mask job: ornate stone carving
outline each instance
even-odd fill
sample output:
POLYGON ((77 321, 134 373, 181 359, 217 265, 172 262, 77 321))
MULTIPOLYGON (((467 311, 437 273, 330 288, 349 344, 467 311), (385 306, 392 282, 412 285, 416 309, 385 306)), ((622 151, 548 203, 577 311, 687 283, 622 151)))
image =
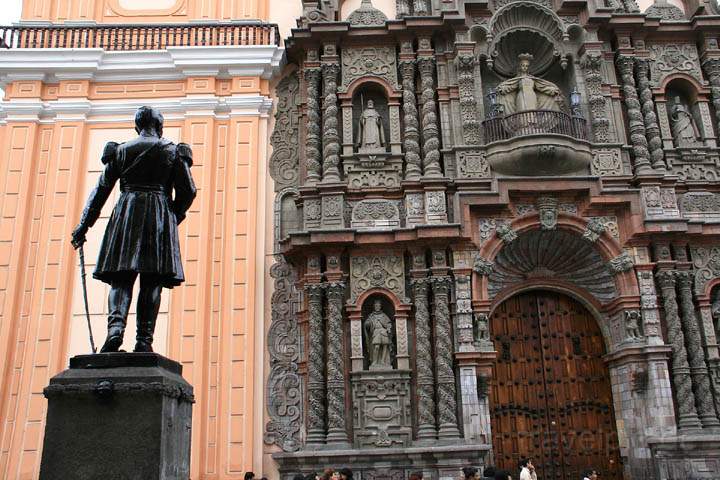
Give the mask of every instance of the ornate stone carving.
POLYGON ((423 159, 424 175, 427 177, 442 177, 443 174, 440 163, 440 148, 439 131, 437 121, 434 79, 435 59, 430 56, 420 56, 417 61, 420 72, 422 113, 423 159))
MULTIPOLYGON (((362 448, 380 448, 409 446, 412 439, 412 415, 411 406, 410 375, 408 371, 385 371, 383 372, 361 372, 353 376, 353 406, 355 422, 353 428, 356 443, 362 448)), ((365 471, 362 478, 366 478, 365 471)))
POLYGON ((387 20, 386 15, 372 5, 371 0, 362 0, 360 7, 354 11, 348 16, 347 21, 353 26, 367 26, 384 25, 387 20))
POLYGON ((302 445, 300 434, 302 424, 303 390, 302 380, 298 372, 298 363, 300 359, 300 336, 293 306, 298 304, 299 298, 293 284, 297 281, 295 272, 282 256, 278 256, 269 273, 274 280, 274 290, 271 300, 271 323, 267 336, 267 343, 270 366, 267 385, 267 406, 269 420, 266 425, 264 438, 265 444, 276 445, 286 452, 297 451, 302 445))
POLYGON ((495 226, 495 230, 496 234, 504 243, 508 244, 514 241, 518 236, 516 232, 512 228, 508 222, 504 221, 500 222, 498 221, 495 226))
POLYGON ((650 87, 649 70, 649 60, 642 59, 637 62, 637 72, 642 110, 643 117, 650 155, 650 159, 653 169, 663 172, 666 168, 664 161, 664 155, 662 145, 662 141, 655 111, 655 106, 653 98, 653 94, 650 87))
POLYGON ((673 174, 677 175, 681 181, 697 180, 704 181, 717 181, 720 177, 717 168, 713 165, 705 164, 707 165, 687 164, 677 164, 672 167, 673 174))
POLYGON ((623 93, 627 110, 630 135, 635 161, 635 174, 646 174, 651 172, 648 147, 645 128, 640 103, 638 97, 634 76, 634 70, 635 58, 627 55, 620 55, 617 59, 617 65, 620 72, 623 93))
POLYGON ((696 78, 701 78, 700 64, 696 47, 692 44, 665 43, 648 45, 650 53, 650 57, 652 61, 650 65, 651 78, 656 85, 660 84, 665 77, 671 73, 679 72, 688 74, 696 78))
POLYGON ((435 422, 435 386, 433 370, 433 360, 431 342, 430 314, 428 307, 428 291, 429 279, 422 278, 412 280, 413 297, 415 308, 416 367, 417 371, 418 399, 418 439, 432 439, 437 437, 435 422))
POLYGON ((720 220, 720 195, 709 192, 689 192, 682 195, 679 204, 680 209, 684 218, 706 221, 715 221, 720 220))
POLYGON ((586 229, 583 234, 583 238, 588 241, 593 243, 597 241, 602 234, 606 231, 606 227, 603 221, 598 218, 590 218, 587 224, 586 229))
MULTIPOLYGON (((490 218, 483 218, 478 220, 479 230, 479 235, 480 243, 482 244, 492 236, 495 231, 497 220, 490 218)), ((521 216, 522 214, 518 212, 518 215, 521 216)))
POLYGON ((712 280, 720 276, 720 247, 691 247, 691 256, 695 270, 695 292, 699 295, 704 295, 707 283, 712 280))
POLYGON ((400 226, 400 216, 398 208, 395 202, 390 200, 375 199, 363 200, 357 203, 352 211, 351 228, 385 229, 390 228, 396 228, 400 226))
POLYGON ((340 181, 340 174, 339 170, 340 158, 340 140, 338 126, 337 85, 337 77, 339 69, 338 65, 334 63, 324 63, 322 67, 322 72, 324 85, 323 124, 323 182, 336 182, 340 181))
POLYGON ((685 341, 678 310, 675 287, 676 278, 673 271, 662 271, 657 273, 656 277, 662 293, 668 337, 672 347, 672 378, 679 416, 679 428, 700 427, 695 404, 695 398, 692 387, 692 382, 689 374, 690 370, 685 347, 685 341))
POLYGON ((429 0, 413 0, 413 11, 414 15, 419 16, 425 16, 430 15, 431 11, 429 5, 429 0))
POLYGON ((425 191, 426 221, 428 224, 447 223, 447 209, 445 195, 444 191, 433 191, 425 191))
POLYGON ((667 2, 667 0, 655 0, 657 1, 645 10, 646 17, 658 17, 664 20, 685 20, 685 13, 678 7, 667 2))
POLYGON ((494 263, 485 259, 477 253, 474 258, 473 269, 475 272, 482 276, 487 276, 493 273, 494 269, 494 263))
POLYGON ((478 150, 458 150, 456 154, 458 170, 458 174, 460 178, 489 178, 491 175, 489 165, 486 160, 484 151, 478 150))
POLYGON ((602 91, 602 85, 603 81, 602 72, 602 64, 603 60, 601 52, 588 52, 582 59, 580 64, 584 73, 591 119, 591 123, 595 142, 600 143, 607 143, 615 140, 614 135, 609 129, 610 123, 608 116, 606 99, 602 91))
POLYGON ((424 195, 421 193, 405 193, 405 200, 406 222, 406 227, 411 227, 423 223, 425 218, 424 203, 424 195))
POLYGON ((557 198, 546 196, 537 198, 537 205, 539 214, 539 218, 542 230, 553 230, 557 227, 558 213, 558 202, 557 198))
POLYGON ((641 340, 642 338, 640 323, 641 316, 639 311, 635 310, 634 310, 624 312, 625 324, 625 340, 628 341, 633 342, 641 340))
POLYGON ((474 316, 474 324, 475 342, 483 344, 491 344, 492 342, 490 337, 489 326, 489 316, 485 313, 476 313, 474 316))
POLYGON ((347 436, 345 414, 345 395, 346 391, 343 346, 343 318, 342 307, 346 288, 344 282, 333 282, 326 284, 328 302, 327 303, 327 362, 326 366, 327 376, 327 420, 328 426, 327 443, 347 443, 347 436))
POLYGON ((385 288, 394 293, 404 302, 405 296, 404 264, 402 256, 392 255, 379 255, 377 256, 360 256, 352 257, 350 262, 351 278, 351 286, 350 301, 354 302, 360 294, 372 288, 385 288))
POLYGON ((624 173, 619 149, 610 149, 606 150, 593 150, 593 157, 591 165, 591 174, 599 176, 606 176, 621 175, 624 173))
POLYGON ((703 61, 702 66, 705 73, 710 83, 711 95, 713 105, 718 123, 720 123, 720 58, 708 58, 703 61))
POLYGON ((625 272, 631 270, 634 266, 634 262, 631 256, 627 251, 622 251, 624 252, 609 261, 608 266, 611 272, 616 273, 620 273, 625 272))
POLYGON ((477 112, 475 94, 475 58, 473 54, 469 52, 457 55, 457 72, 461 114, 464 142, 469 145, 476 145, 480 143, 480 124, 477 117, 477 112))
POLYGON ((435 327, 434 331, 435 345, 435 368, 438 398, 438 417, 439 425, 438 438, 459 438, 459 431, 457 425, 457 408, 455 375, 453 369, 453 360, 450 310, 449 309, 449 297, 451 282, 450 277, 442 276, 432 278, 432 283, 434 299, 434 309, 435 327))
POLYGON ((321 224, 323 228, 342 228, 345 226, 344 207, 344 201, 342 193, 337 195, 327 195, 322 197, 322 213, 321 224))
POLYGON ((275 192, 287 187, 297 186, 299 165, 298 148, 299 141, 298 132, 298 123, 299 85, 297 72, 293 72, 284 78, 278 85, 277 89, 278 103, 275 115, 275 126, 270 140, 273 150, 269 163, 270 174, 275 182, 275 192))
POLYGON ((308 433, 306 441, 307 444, 320 444, 325 442, 325 406, 326 402, 325 393, 324 365, 325 347, 324 329, 322 316, 323 290, 321 284, 307 284, 306 288, 308 301, 309 344, 308 359, 308 401, 307 424, 308 433))
MULTIPOLYGON (((420 136, 418 114, 415 95, 415 60, 401 60, 400 67, 402 78, 403 100, 404 128, 404 133, 403 144, 405 152, 406 172, 405 178, 409 180, 416 180, 420 178, 422 174, 422 162, 420 154, 420 136)), ((410 44, 410 49, 412 52, 412 47, 410 44)))
POLYGON ((557 229, 553 231, 533 230, 519 235, 517 239, 504 247, 494 259, 494 270, 488 277, 488 294, 490 299, 504 289, 534 278, 550 278, 568 282, 584 289, 602 304, 615 299, 617 295, 615 281, 604 260, 593 244, 584 240, 581 236, 564 230, 557 229))
POLYGON ((342 91, 346 91, 348 87, 355 79, 369 75, 384 79, 395 88, 399 88, 397 77, 396 58, 395 49, 390 47, 349 47, 342 50, 342 91))
POLYGON ((599 216, 597 217, 588 217, 588 221, 592 221, 596 220, 602 223, 602 224, 609 235, 619 241, 620 237, 617 217, 613 216, 599 216))
POLYGON ((411 0, 396 0, 396 18, 401 19, 411 14, 411 10, 410 8, 411 4, 411 0))
POLYGON ((320 85, 321 69, 312 67, 314 68, 305 68, 304 73, 305 82, 307 90, 306 111, 306 117, 307 121, 306 130, 306 146, 305 150, 306 166, 306 183, 312 184, 320 180, 321 176, 321 153, 320 151, 321 139, 320 135, 321 127, 320 109, 318 101, 320 85))

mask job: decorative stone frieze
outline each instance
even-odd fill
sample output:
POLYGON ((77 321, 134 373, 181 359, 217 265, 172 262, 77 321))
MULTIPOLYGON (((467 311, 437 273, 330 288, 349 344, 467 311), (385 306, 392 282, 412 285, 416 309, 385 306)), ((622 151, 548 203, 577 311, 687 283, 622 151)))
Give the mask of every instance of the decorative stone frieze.
POLYGON ((411 379, 409 371, 391 370, 393 371, 372 372, 364 371, 352 373, 352 394, 354 418, 353 431, 356 445, 361 448, 378 448, 405 447, 410 445, 412 440, 411 379))
POLYGON ((397 206, 395 202, 391 200, 375 199, 359 201, 355 206, 352 211, 351 227, 363 229, 381 229, 398 228, 400 225, 400 214, 397 206))
POLYGON ((646 17, 656 17, 665 20, 685 20, 685 13, 678 7, 667 2, 667 0, 658 0, 645 10, 646 17))
POLYGON ((372 288, 384 288, 394 293, 403 301, 405 300, 405 281, 403 257, 398 255, 378 255, 376 256, 356 256, 351 258, 350 265, 350 301, 354 302, 360 294, 372 288))
POLYGON ((270 174, 275 183, 274 190, 278 192, 284 188, 297 186, 299 179, 299 155, 298 151, 299 139, 298 125, 299 127, 298 107, 300 99, 299 84, 297 72, 293 72, 285 77, 278 85, 277 90, 278 103, 275 115, 275 126, 270 139, 273 150, 269 163, 270 174))
POLYGON ((649 66, 652 81, 654 85, 658 85, 669 75, 673 73, 684 73, 697 78, 701 77, 700 63, 697 50, 694 44, 685 44, 673 42, 674 43, 664 43, 652 44, 648 46, 651 61, 649 66))
POLYGON ((702 62, 702 67, 710 83, 711 97, 717 121, 720 123, 720 58, 707 58, 702 62))
POLYGON ((609 176, 622 175, 624 174, 620 150, 618 149, 593 149, 593 158, 591 164, 591 174, 599 176, 609 176))
POLYGON ((392 86, 399 89, 397 74, 396 55, 394 48, 387 46, 385 47, 350 47, 343 49, 341 53, 342 61, 342 69, 341 92, 345 92, 350 84, 356 79, 362 77, 370 75, 380 78, 388 82, 392 86))
POLYGON ((720 195, 709 192, 689 192, 682 195, 679 203, 679 207, 682 213, 683 218, 701 221, 715 221, 720 220, 720 195))
POLYGON ((321 227, 331 229, 344 228, 345 226, 344 207, 345 209, 344 196, 341 194, 328 194, 322 196, 321 203, 321 209, 322 213, 321 222, 321 227))
POLYGON ((458 178, 489 178, 491 175, 489 165, 485 157, 485 152, 481 150, 458 150, 456 154, 458 174, 458 178))
POLYGON ((387 20, 386 15, 381 11, 373 6, 370 0, 362 0, 359 8, 355 10, 348 16, 347 21, 353 26, 359 27, 368 26, 384 25, 387 20))
POLYGON ((602 53, 593 51, 586 54, 581 60, 580 64, 584 73, 591 119, 591 123, 595 142, 600 143, 607 143, 615 140, 615 135, 609 130, 610 122, 607 111, 607 102, 602 90, 603 77, 602 76, 602 66, 603 60, 602 53))
POLYGON ((425 191, 425 203, 426 223, 431 224, 441 224, 447 222, 447 209, 445 191, 439 190, 425 191))
POLYGON ((477 117, 477 112, 475 94, 475 57, 472 52, 465 52, 458 55, 456 59, 457 63, 457 74, 460 99, 460 103, 463 137, 464 143, 470 145, 475 145, 479 144, 481 140, 480 129, 480 124, 477 117))
POLYGON ((471 300, 471 279, 470 275, 457 274, 455 277, 455 302, 456 306, 455 313, 455 340, 459 351, 474 351, 473 318, 473 314, 471 300))

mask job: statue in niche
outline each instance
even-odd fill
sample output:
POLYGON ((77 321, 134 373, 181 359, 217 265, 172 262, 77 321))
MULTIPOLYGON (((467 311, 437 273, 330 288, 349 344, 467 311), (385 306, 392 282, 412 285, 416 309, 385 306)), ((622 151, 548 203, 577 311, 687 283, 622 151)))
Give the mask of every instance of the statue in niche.
POLYGON ((697 146, 698 144, 699 133, 692 116, 681 102, 679 97, 675 97, 671 112, 671 128, 673 136, 678 147, 697 146))
POLYGON ((386 152, 386 147, 383 120, 379 112, 375 109, 373 100, 368 100, 365 108, 360 117, 357 139, 358 153, 371 153, 386 152))
POLYGON ((564 104, 559 87, 552 83, 529 74, 529 66, 533 58, 531 54, 526 53, 518 55, 518 68, 516 77, 506 80, 497 86, 498 102, 503 107, 504 115, 531 110, 546 110, 561 111, 564 104))
POLYGON ((368 316, 365 321, 364 328, 367 342, 370 361, 369 370, 391 369, 392 323, 391 319, 382 310, 382 304, 381 300, 375 300, 373 304, 373 310, 368 316))

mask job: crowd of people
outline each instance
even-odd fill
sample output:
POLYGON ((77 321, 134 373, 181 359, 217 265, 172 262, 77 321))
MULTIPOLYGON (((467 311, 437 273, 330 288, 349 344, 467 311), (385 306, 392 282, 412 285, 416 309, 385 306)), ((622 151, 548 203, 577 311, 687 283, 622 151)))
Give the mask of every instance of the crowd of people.
MULTIPOLYGON (((463 476, 463 480, 513 480, 513 474, 507 470, 497 469, 493 466, 489 466, 483 469, 482 474, 477 468, 469 466, 462 469, 463 476)), ((322 473, 296 474, 292 480, 353 480, 353 474, 350 468, 344 468, 337 470, 330 468, 326 468, 322 473)), ((531 459, 526 458, 519 461, 519 480, 538 480, 537 474, 531 459)), ((597 470, 591 468, 586 470, 583 474, 583 478, 577 480, 598 480, 598 474, 597 470)), ((408 480, 423 480, 423 472, 414 472, 409 475, 408 480)), ((246 472, 243 480, 255 480, 255 475, 251 472, 246 472)), ((265 476, 259 480, 268 480, 265 476)))

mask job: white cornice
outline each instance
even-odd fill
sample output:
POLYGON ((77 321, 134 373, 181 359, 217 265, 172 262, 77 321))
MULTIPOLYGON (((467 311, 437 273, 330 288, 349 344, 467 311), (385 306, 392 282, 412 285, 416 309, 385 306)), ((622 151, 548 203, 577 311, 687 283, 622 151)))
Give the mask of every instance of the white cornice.
POLYGON ((190 116, 213 116, 219 118, 242 115, 267 117, 272 109, 272 100, 266 96, 256 95, 238 95, 226 97, 209 96, 161 99, 128 99, 121 101, 102 101, 81 99, 44 101, 19 99, 0 102, 0 120, 11 121, 27 121, 80 120, 92 123, 101 123, 121 121, 132 121, 137 108, 144 105, 151 105, 161 111, 167 119, 180 119, 190 116))
POLYGON ((42 80, 49 82, 74 79, 89 80, 97 82, 118 82, 183 79, 194 76, 217 76, 225 78, 233 76, 259 76, 267 80, 280 72, 284 58, 284 48, 275 46, 214 46, 210 47, 170 47, 166 50, 144 51, 107 51, 100 49, 13 49, 4 51, 0 57, 0 86, 15 80, 42 80))

